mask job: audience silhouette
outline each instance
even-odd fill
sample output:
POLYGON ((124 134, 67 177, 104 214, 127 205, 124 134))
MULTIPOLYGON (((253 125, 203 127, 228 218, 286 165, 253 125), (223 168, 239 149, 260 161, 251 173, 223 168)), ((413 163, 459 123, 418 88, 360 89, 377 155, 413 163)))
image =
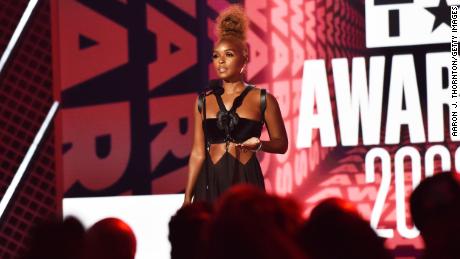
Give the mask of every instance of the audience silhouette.
POLYGON ((273 258, 305 258, 300 249, 295 245, 293 231, 300 222, 300 208, 292 203, 282 204, 282 199, 269 195, 257 188, 247 185, 240 185, 232 188, 222 196, 216 205, 216 210, 210 228, 209 248, 210 258, 219 258, 223 259, 238 258, 244 259, 273 258))
POLYGON ((425 251, 424 258, 440 258, 447 259, 460 258, 460 251, 459 247, 460 241, 460 186, 458 176, 454 173, 439 173, 427 178, 418 185, 411 195, 410 200, 410 208, 413 222, 420 232, 425 244, 425 251))
POLYGON ((29 249, 22 258, 27 259, 64 259, 62 258, 71 259, 77 259, 81 258, 82 248, 84 244, 85 231, 81 223, 76 218, 70 217, 62 221, 60 221, 55 219, 44 222, 38 225, 33 232, 31 242, 29 246, 29 249))
POLYGON ((133 231, 124 221, 116 218, 106 218, 97 222, 91 227, 88 230, 86 234, 84 258, 93 259, 134 259, 136 251, 136 238, 133 231))
POLYGON ((370 258, 377 259, 391 258, 391 256, 384 246, 384 241, 376 234, 367 221, 362 218, 352 203, 346 201, 338 198, 330 198, 321 202, 313 209, 309 218, 301 229, 299 235, 299 244, 310 258, 317 259, 339 259, 343 258, 366 259, 370 258))
POLYGON ((213 209, 211 205, 203 202, 197 202, 183 207, 177 211, 177 212, 171 219, 169 223, 169 240, 171 244, 171 259, 200 259, 206 257, 207 246, 207 241, 208 239, 206 231, 212 214, 213 209))
MULTIPOLYGON (((302 209, 297 202, 291 199, 268 194, 255 187, 248 185, 238 185, 231 188, 213 204, 195 202, 180 208, 169 222, 169 238, 171 245, 171 259, 189 259, 276 259, 280 258, 295 259, 369 259, 386 259, 392 257, 384 245, 384 240, 378 237, 367 221, 361 216, 353 204, 340 198, 327 198, 313 208, 308 219, 302 217, 302 209)), ((71 217, 61 221, 57 220, 45 222, 36 228, 27 251, 21 258, 26 259, 37 259, 41 258, 54 259, 134 259, 136 252, 136 238, 131 228, 122 220, 115 218, 106 218, 97 222, 86 231, 77 219, 71 217)), ((424 259, 444 258, 449 259, 460 258, 460 233, 460 181, 456 173, 439 173, 422 181, 411 194, 410 206, 413 222, 420 232, 425 244, 424 259)))

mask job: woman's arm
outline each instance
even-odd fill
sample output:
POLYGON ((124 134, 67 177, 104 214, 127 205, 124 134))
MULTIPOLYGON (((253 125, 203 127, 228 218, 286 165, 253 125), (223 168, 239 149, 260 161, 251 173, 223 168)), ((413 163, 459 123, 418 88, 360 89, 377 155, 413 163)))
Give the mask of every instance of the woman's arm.
POLYGON ((261 141, 261 150, 266 151, 264 152, 283 154, 287 151, 288 147, 288 139, 284 123, 278 103, 275 97, 267 92, 267 104, 265 112, 265 120, 270 139, 269 141, 261 141))
POLYGON ((261 141, 257 138, 253 137, 240 144, 237 144, 237 147, 242 148, 243 151, 249 150, 253 151, 257 151, 262 150, 266 152, 273 153, 283 154, 287 151, 288 147, 288 140, 284 124, 280 110, 279 106, 275 97, 267 93, 267 104, 264 116, 270 139, 269 141, 261 141))
POLYGON ((197 110, 198 102, 198 98, 195 104, 194 109, 194 136, 192 148, 189 160, 188 178, 185 191, 185 195, 184 204, 190 203, 193 195, 193 192, 198 175, 205 159, 204 136, 202 125, 202 120, 201 113, 197 110))

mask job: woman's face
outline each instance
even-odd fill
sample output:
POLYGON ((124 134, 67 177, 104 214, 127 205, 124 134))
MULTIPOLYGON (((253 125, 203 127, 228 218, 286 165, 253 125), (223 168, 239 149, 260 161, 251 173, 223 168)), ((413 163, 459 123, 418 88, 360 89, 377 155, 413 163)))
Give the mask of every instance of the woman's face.
POLYGON ((245 61, 241 48, 235 43, 231 41, 227 40, 223 40, 218 43, 215 47, 212 55, 213 63, 217 73, 218 77, 223 80, 233 82, 241 79, 241 70, 244 65, 245 61))

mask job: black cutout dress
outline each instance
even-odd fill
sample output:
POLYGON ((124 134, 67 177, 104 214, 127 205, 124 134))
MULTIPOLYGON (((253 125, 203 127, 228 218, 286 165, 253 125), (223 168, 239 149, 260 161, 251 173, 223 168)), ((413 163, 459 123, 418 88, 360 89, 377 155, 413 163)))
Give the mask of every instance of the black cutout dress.
MULTIPOLYGON (((260 165, 255 153, 251 155, 250 159, 244 164, 227 150, 230 142, 235 143, 241 143, 252 137, 260 138, 261 133, 264 122, 263 116, 266 105, 266 93, 265 89, 261 89, 261 96, 260 109, 262 116, 260 121, 246 118, 242 118, 236 113, 236 109, 243 103, 245 96, 255 87, 247 85, 241 94, 235 98, 231 109, 227 110, 221 97, 222 91, 212 91, 215 97, 219 106, 219 111, 216 118, 208 118, 202 122, 206 137, 206 158, 197 179, 194 190, 194 201, 207 201, 211 202, 233 185, 240 183, 246 183, 254 185, 265 191, 264 180, 260 165), (225 152, 214 164, 211 158, 209 150, 211 145, 224 143, 226 146, 225 152)), ((202 111, 206 111, 205 105, 202 111)))

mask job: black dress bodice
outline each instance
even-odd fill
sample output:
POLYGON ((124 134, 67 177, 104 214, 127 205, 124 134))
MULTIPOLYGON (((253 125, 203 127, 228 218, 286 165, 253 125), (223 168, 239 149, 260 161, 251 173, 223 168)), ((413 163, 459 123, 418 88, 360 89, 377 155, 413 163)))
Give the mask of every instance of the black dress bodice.
MULTIPOLYGON (((228 140, 236 143, 240 143, 252 137, 260 138, 263 124, 263 122, 250 119, 243 118, 239 118, 238 123, 229 134, 230 138, 228 140)), ((205 126, 207 129, 207 136, 209 144, 222 143, 226 142, 226 137, 225 130, 220 130, 217 124, 218 118, 211 118, 205 120, 205 126)))
POLYGON ((227 111, 220 94, 222 93, 214 92, 219 107, 219 111, 216 118, 207 118, 203 126, 206 127, 207 133, 207 142, 210 144, 229 142, 240 143, 252 137, 260 138, 263 125, 263 120, 260 121, 246 118, 240 118, 236 110, 242 103, 245 97, 254 86, 247 86, 239 96, 235 98, 231 108, 227 111))

